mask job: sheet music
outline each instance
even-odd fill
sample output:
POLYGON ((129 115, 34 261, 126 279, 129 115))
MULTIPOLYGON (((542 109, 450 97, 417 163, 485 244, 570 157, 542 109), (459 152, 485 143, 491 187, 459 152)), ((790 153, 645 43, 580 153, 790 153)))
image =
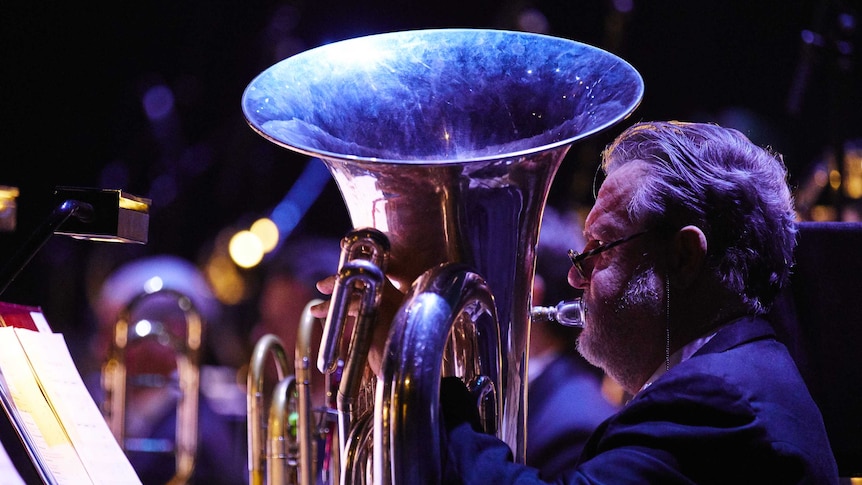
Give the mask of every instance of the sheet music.
MULTIPOLYGON (((67 484, 74 485, 91 482, 90 478, 57 417, 51 409, 44 397, 38 383, 33 376, 33 370, 27 363, 28 359, 16 336, 16 327, 1 327, 0 332, 0 364, 7 389, 19 421, 24 427, 34 448, 31 452, 35 453, 57 483, 63 485, 67 484)), ((21 332, 34 332, 25 330, 21 332)))
POLYGON ((50 405, 65 426, 70 439, 93 482, 97 484, 123 485, 128 484, 140 485, 140 480, 107 425, 102 415, 87 389, 72 359, 62 334, 29 331, 17 329, 18 337, 29 358, 50 405))

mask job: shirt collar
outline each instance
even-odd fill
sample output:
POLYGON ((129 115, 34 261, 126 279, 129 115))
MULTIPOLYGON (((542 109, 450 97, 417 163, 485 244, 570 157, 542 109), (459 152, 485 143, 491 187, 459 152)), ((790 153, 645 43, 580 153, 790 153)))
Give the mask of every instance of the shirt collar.
POLYGON ((639 392, 643 391, 668 371, 677 365, 689 359, 695 353, 715 336, 722 327, 714 329, 712 333, 696 339, 690 342, 670 355, 667 363, 663 362, 656 370, 641 388, 639 392))

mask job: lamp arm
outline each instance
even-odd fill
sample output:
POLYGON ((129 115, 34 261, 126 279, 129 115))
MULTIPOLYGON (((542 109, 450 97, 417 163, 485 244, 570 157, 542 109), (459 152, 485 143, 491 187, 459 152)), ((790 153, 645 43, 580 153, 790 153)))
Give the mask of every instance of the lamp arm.
POLYGON ((94 216, 94 209, 91 204, 77 200, 71 199, 63 202, 55 208, 47 220, 41 224, 22 247, 5 266, 0 274, 0 294, 1 296, 12 282, 60 226, 71 217, 75 217, 85 223, 90 222, 94 216))

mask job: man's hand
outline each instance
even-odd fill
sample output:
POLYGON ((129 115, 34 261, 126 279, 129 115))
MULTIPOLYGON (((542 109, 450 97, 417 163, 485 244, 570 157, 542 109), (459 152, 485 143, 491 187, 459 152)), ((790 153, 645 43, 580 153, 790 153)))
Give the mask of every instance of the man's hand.
MULTIPOLYGON (((316 283, 316 289, 325 295, 331 295, 334 289, 336 279, 336 275, 332 275, 316 283)), ((310 312, 315 318, 322 319, 326 318, 330 304, 330 300, 328 299, 321 303, 310 308, 310 312)))
POLYGON ((479 415, 476 399, 461 379, 453 376, 441 378, 440 402, 442 418, 446 429, 450 430, 465 422, 469 423, 473 430, 479 432, 483 432, 479 415))

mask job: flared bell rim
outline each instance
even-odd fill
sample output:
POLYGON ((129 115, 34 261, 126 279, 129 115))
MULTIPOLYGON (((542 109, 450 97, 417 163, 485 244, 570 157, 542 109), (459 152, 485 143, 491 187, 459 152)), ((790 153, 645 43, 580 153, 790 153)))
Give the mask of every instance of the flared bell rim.
MULTIPOLYGON (((644 82, 638 71, 628 62, 616 55, 594 46, 573 40, 535 33, 494 29, 448 28, 440 29, 406 30, 375 34, 347 39, 309 49, 275 63, 255 77, 248 85, 242 95, 242 110, 248 124, 261 136, 277 145, 299 153, 326 160, 403 165, 441 165, 523 158, 542 152, 560 149, 605 130, 625 119, 635 111, 643 98, 644 82), (399 47, 410 39, 421 39, 427 41, 445 39, 471 39, 512 39, 558 49, 557 54, 566 54, 565 49, 588 56, 586 63, 594 61, 615 71, 614 87, 622 92, 613 97, 614 108, 583 129, 566 132, 548 141, 535 142, 536 137, 513 140, 511 144, 524 147, 482 154, 482 149, 458 154, 391 156, 384 154, 358 154, 353 150, 335 150, 299 141, 293 136, 283 131, 276 130, 266 124, 277 120, 261 114, 263 105, 274 99, 284 100, 283 91, 296 87, 277 78, 297 69, 300 73, 292 76, 294 81, 315 68, 317 73, 325 72, 321 65, 314 65, 317 61, 343 49, 348 51, 360 43, 382 44, 388 41, 399 47)), ((601 73, 590 72, 599 77, 596 86, 602 83, 601 73)), ((323 82, 316 84, 309 82, 308 86, 323 86, 323 82)), ((355 61, 347 58, 342 51, 342 60, 355 61)), ((278 113, 289 117, 296 113, 278 113)), ((465 43, 454 47, 464 49, 465 43)), ((428 48, 423 53, 437 51, 428 48)), ((388 53, 398 50, 393 47, 388 53)))

